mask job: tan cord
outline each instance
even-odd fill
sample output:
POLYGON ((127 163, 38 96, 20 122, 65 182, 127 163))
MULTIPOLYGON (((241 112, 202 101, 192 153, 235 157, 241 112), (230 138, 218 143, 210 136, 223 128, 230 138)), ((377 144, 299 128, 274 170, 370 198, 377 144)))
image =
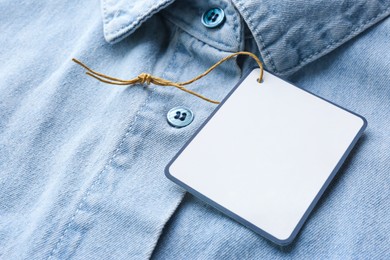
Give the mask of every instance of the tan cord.
POLYGON ((86 74, 100 81, 108 84, 119 85, 124 85, 145 84, 150 85, 151 83, 155 85, 162 86, 172 86, 177 88, 188 93, 198 97, 204 100, 215 104, 219 104, 220 102, 210 99, 206 97, 184 87, 186 85, 188 85, 204 77, 222 63, 236 56, 241 55, 246 55, 252 57, 256 61, 259 66, 260 70, 260 75, 258 81, 260 83, 262 82, 264 69, 262 63, 256 55, 250 52, 243 52, 237 52, 226 57, 222 59, 216 63, 203 73, 192 79, 184 82, 174 82, 145 73, 142 73, 135 78, 129 80, 125 80, 113 77, 97 72, 91 69, 87 66, 78 60, 74 58, 72 60, 87 70, 86 74))

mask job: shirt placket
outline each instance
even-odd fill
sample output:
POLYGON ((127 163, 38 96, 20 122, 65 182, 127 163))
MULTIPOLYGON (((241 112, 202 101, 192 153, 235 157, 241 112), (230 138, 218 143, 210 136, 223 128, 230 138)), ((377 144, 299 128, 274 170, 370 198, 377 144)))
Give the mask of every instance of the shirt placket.
MULTIPOLYGON (((151 86, 144 89, 149 92, 147 98, 134 115, 132 120, 104 167, 97 175, 94 181, 86 191, 58 240, 50 252, 49 259, 77 256, 86 243, 89 248, 95 247, 99 251, 103 245, 99 241, 121 245, 117 249, 123 257, 130 256, 143 259, 150 257, 165 225, 181 202, 185 192, 180 188, 164 177, 164 167, 213 110, 216 106, 173 88, 151 86), (169 121, 172 112, 192 112, 185 115, 192 117, 189 123, 178 126, 178 121, 169 121), (106 241, 120 236, 121 241, 106 241)), ((164 55, 155 66, 153 74, 175 81, 189 80, 194 71, 206 70, 208 66, 227 54, 211 46, 201 47, 205 44, 181 29, 177 28, 164 55), (193 59, 193 55, 186 50, 192 47, 197 54, 211 57, 207 63, 193 59)), ((214 82, 220 82, 221 72, 198 84, 202 85, 202 93, 222 99, 234 85, 240 74, 237 67, 233 66, 235 73, 223 80, 231 83, 216 87, 214 82)), ((230 63, 220 69, 232 67, 230 63)), ((177 120, 183 118, 181 113, 177 120)))

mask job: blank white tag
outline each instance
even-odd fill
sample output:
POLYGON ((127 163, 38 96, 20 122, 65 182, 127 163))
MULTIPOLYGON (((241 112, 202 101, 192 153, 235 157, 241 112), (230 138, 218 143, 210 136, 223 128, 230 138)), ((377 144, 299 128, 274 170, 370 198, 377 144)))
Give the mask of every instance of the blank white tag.
POLYGON ((254 69, 238 84, 192 138, 166 167, 166 176, 190 192, 249 228, 278 244, 283 245, 289 244, 294 239, 302 225, 367 125, 366 119, 301 89, 265 71, 263 83, 258 84, 259 69, 254 69))

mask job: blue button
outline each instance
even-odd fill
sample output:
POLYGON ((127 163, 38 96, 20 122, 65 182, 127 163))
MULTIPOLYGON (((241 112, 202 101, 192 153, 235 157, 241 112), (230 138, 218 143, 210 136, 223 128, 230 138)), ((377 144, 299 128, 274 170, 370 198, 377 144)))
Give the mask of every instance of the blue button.
POLYGON ((189 109, 185 107, 180 106, 178 107, 172 108, 167 114, 167 120, 170 125, 177 128, 181 128, 190 125, 194 118, 194 116, 193 112, 189 109))
POLYGON ((204 12, 201 20, 202 20, 203 25, 209 28, 214 28, 222 24, 225 20, 225 15, 224 11, 220 8, 212 8, 205 12, 204 12))

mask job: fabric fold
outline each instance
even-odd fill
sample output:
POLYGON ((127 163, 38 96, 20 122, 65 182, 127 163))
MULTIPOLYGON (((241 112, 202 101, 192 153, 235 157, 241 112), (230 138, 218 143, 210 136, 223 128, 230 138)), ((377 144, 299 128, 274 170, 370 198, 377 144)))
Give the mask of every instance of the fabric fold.
POLYGON ((369 1, 360 0, 352 1, 346 0, 342 1, 306 0, 293 1, 287 0, 278 1, 238 0, 232 0, 248 25, 256 41, 261 54, 268 70, 279 75, 289 75, 295 72, 305 65, 323 56, 389 15, 390 11, 390 1, 373 0, 369 1))
POLYGON ((115 43, 130 35, 146 21, 152 16, 175 1, 173 0, 143 1, 112 0, 102 0, 101 6, 102 10, 104 34, 106 41, 110 43, 115 43))

